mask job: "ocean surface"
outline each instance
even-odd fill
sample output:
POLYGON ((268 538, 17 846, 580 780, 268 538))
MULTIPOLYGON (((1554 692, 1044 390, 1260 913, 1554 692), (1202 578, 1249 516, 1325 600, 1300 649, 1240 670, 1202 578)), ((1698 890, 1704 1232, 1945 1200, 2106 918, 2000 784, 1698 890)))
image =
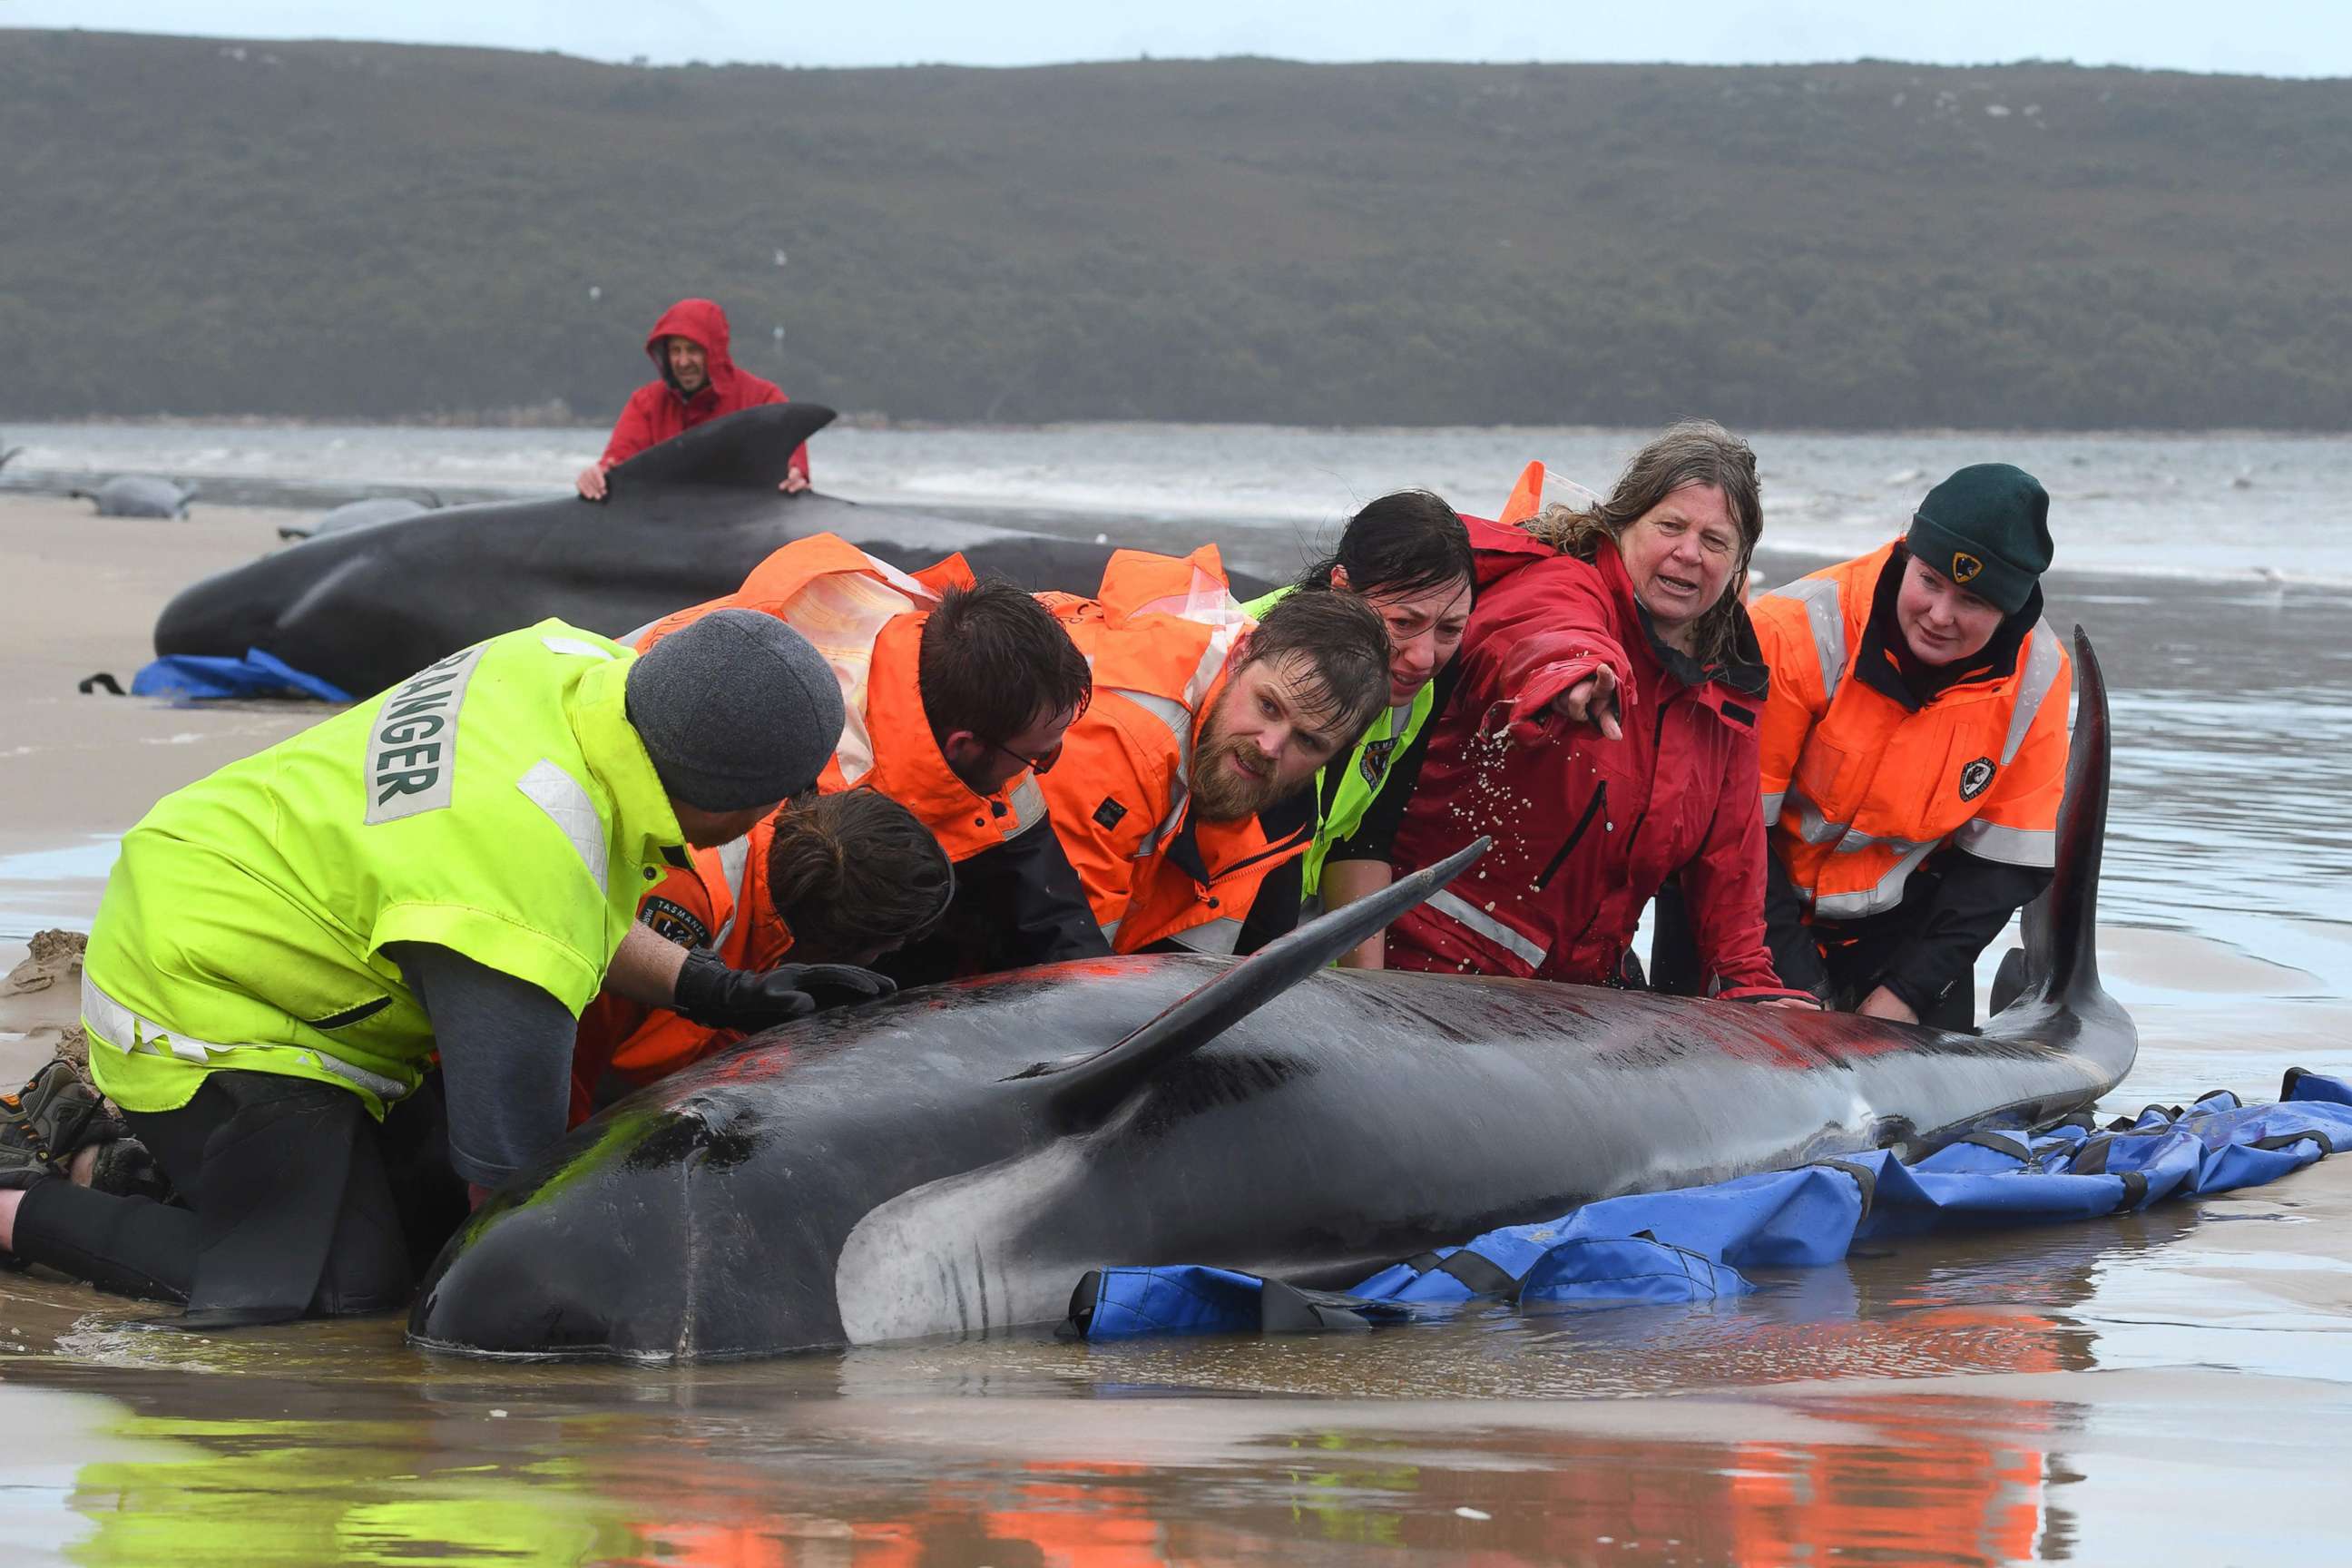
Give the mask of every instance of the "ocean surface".
MULTIPOLYGON (((1475 1310, 1445 1325, 1352 1338, 1070 1345, 1036 1332, 693 1371, 482 1363, 410 1352, 391 1323, 341 1323, 201 1340, 134 1329, 135 1308, 0 1273, 0 1412, 21 1440, 0 1453, 0 1555, 11 1563, 569 1563, 1113 1568, 1164 1563, 2254 1562, 2343 1557, 2337 1433, 2352 1415, 2352 1158, 2339 1157, 2271 1187, 2105 1223, 1903 1245, 1832 1268, 1786 1273, 1729 1307, 1542 1314, 1475 1310)), ((2115 690, 2116 790, 2101 898, 2103 972, 2141 1026, 2143 1055, 2107 1113, 2222 1087, 2269 1099, 2285 1066, 2352 1070, 2352 439, 2258 436, 1765 435, 1754 437, 1766 480, 1766 584, 1884 541, 1937 478, 1972 460, 2018 461, 2053 492, 2053 622, 2089 629, 2115 690)), ((812 447, 819 487, 848 498, 1185 546, 1214 537, 1240 567, 1286 574, 1370 496, 1412 483, 1490 511, 1529 457, 1603 488, 1644 433, 1604 430, 1348 430, 1077 426, 1040 429, 832 430, 812 447)), ((596 451, 601 432, 176 426, 8 426, 0 446, 24 445, 0 488, 51 489, 122 470, 194 479, 212 501, 315 508, 357 495, 429 488, 449 501, 550 491, 596 451)), ((0 939, 89 921, 114 844, 99 831, 0 858, 0 939)))

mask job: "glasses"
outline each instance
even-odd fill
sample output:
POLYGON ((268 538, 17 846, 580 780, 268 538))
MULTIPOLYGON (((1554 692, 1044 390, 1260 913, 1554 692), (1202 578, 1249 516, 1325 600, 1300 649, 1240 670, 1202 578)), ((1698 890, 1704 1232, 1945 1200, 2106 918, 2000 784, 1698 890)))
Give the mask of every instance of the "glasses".
POLYGON ((996 742, 975 736, 984 745, 1018 763, 1039 776, 1049 773, 1061 758, 1064 749, 1064 742, 1058 741, 1052 746, 1034 757, 1026 756, 996 742))

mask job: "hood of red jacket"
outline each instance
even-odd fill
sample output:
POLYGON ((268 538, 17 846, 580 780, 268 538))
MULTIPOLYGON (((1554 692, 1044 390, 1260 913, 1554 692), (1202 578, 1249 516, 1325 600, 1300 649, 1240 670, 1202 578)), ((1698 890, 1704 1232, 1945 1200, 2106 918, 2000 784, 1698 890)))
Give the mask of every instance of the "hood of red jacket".
POLYGON ((676 384, 671 380, 665 342, 669 336, 681 336, 700 344, 705 349, 709 386, 722 400, 732 394, 737 373, 730 353, 729 323, 721 307, 709 299, 688 298, 677 302, 662 315, 646 340, 646 348, 660 379, 676 390, 676 384))

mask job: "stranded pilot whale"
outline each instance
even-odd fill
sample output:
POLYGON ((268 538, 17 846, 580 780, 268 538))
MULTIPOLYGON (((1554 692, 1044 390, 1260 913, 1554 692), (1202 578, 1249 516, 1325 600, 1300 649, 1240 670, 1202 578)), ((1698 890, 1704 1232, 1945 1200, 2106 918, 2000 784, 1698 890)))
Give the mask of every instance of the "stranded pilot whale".
POLYGON ((764 405, 708 422, 613 468, 608 500, 595 504, 573 497, 460 506, 394 516, 329 532, 191 585, 165 605, 154 630, 155 653, 239 658, 253 648, 350 692, 379 691, 471 643, 552 616, 605 635, 623 636, 685 606, 736 591, 753 567, 782 544, 817 532, 833 531, 894 564, 915 570, 960 551, 978 574, 1091 596, 1114 546, 858 505, 812 492, 786 498, 777 491, 792 451, 834 418, 831 409, 803 403, 764 405))
POLYGON ((109 478, 94 490, 73 489, 66 492, 68 498, 91 500, 98 516, 185 519, 189 503, 200 493, 194 486, 184 488, 172 480, 152 476, 129 475, 109 478))
POLYGON ((1083 961, 939 986, 773 1030, 613 1106, 496 1192, 444 1248, 411 1314, 410 1338, 428 1347, 482 1353, 674 1359, 755 1355, 1058 1321, 1083 1274, 1106 1264, 1213 1263, 1301 1285, 1346 1286, 1402 1258, 1611 1195, 1692 1185, 1883 1146, 1916 1152, 1982 1127, 2035 1121, 2085 1108, 2122 1079, 2137 1053, 2133 1024, 2098 984, 2095 921, 2110 766, 2105 689, 2088 641, 2077 631, 2081 701, 2053 885, 2027 927, 2029 984, 1979 1034, 1529 981, 1330 970, 1328 962, 1462 872, 1481 845, 1318 921, 1242 962, 1177 956, 1083 961))

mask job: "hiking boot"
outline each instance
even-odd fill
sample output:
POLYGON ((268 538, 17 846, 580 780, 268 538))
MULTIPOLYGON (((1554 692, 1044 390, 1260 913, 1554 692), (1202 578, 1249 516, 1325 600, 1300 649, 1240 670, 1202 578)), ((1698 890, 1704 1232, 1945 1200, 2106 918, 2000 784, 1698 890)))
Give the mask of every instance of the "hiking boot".
POLYGON ((16 1095, 0 1095, 0 1188, 21 1187, 45 1174, 65 1175, 72 1155, 89 1142, 122 1138, 128 1131, 120 1120, 108 1112, 102 1097, 65 1060, 54 1058, 42 1066, 16 1095))

